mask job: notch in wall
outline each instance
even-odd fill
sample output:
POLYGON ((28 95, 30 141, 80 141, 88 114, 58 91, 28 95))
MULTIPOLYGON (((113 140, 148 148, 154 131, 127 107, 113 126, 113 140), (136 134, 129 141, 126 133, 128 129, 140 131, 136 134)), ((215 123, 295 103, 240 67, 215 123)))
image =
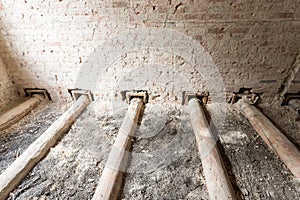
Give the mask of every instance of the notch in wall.
POLYGON ((196 98, 201 101, 202 104, 207 104, 209 100, 209 92, 197 92, 183 91, 182 94, 182 105, 187 105, 190 99, 191 100, 192 98, 196 98))
POLYGON ((25 88, 24 90, 26 98, 27 97, 31 97, 35 94, 43 95, 45 99, 48 99, 46 100, 50 101, 52 100, 50 95, 48 91, 46 89, 34 88, 25 88))
POLYGON ((289 101, 293 99, 300 99, 300 92, 296 93, 287 93, 284 95, 284 99, 281 105, 284 106, 284 105, 288 105, 289 101))
POLYGON ((248 101, 248 102, 252 104, 256 104, 260 98, 260 95, 263 93, 256 93, 252 92, 252 88, 240 88, 238 92, 234 92, 228 102, 229 103, 233 104, 237 102, 245 96, 248 101))
POLYGON ((131 100, 131 99, 136 98, 140 98, 142 99, 144 104, 148 103, 149 97, 148 92, 145 90, 135 90, 131 91, 125 90, 127 91, 121 91, 122 100, 127 102, 129 104, 131 100))
POLYGON ((91 102, 94 101, 94 97, 92 93, 90 92, 92 91, 80 89, 76 88, 77 89, 68 89, 68 93, 70 94, 73 101, 75 101, 82 95, 87 95, 89 99, 91 102))
POLYGON ((298 116, 296 117, 296 121, 300 121, 300 92, 296 93, 287 93, 284 95, 284 99, 282 104, 280 105, 284 106, 288 106, 295 110, 297 112, 298 116))

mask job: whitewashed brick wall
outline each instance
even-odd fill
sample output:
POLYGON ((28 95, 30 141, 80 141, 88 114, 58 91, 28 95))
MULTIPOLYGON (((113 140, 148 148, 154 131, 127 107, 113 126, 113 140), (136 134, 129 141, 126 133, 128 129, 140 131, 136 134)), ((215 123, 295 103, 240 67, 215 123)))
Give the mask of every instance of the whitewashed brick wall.
MULTIPOLYGON (((66 89, 75 87, 79 71, 94 50, 114 34, 143 27, 164 28, 180 32, 199 42, 210 55, 221 73, 225 86, 224 90, 228 93, 236 92, 241 87, 252 88, 256 91, 264 93, 263 98, 272 100, 285 80, 289 75, 291 67, 300 49, 300 0, 272 1, 267 0, 247 1, 213 0, 156 0, 152 1, 144 0, 115 0, 89 1, 81 0, 72 1, 62 0, 48 0, 42 1, 24 0, 20 1, 2 0, 0 7, 1 29, 0 52, 20 91, 25 87, 39 87, 48 89, 53 99, 62 102, 70 100, 66 89)), ((124 59, 127 63, 134 62, 138 66, 144 64, 143 53, 137 52, 131 59, 125 58, 117 59, 114 64, 115 71, 109 71, 106 77, 108 85, 118 83, 118 74, 124 66, 124 59)), ((191 66, 185 62, 180 71, 185 71, 194 87, 206 87, 197 73, 189 73, 191 66)), ((172 59, 172 55, 155 53, 159 62, 165 60, 172 59)), ((292 86, 293 91, 300 90, 299 74, 292 86)), ((98 98, 104 95, 99 91, 94 95, 98 98)), ((122 44, 116 44, 114 48, 122 48, 122 44)), ((176 67, 176 60, 168 66, 176 67)))

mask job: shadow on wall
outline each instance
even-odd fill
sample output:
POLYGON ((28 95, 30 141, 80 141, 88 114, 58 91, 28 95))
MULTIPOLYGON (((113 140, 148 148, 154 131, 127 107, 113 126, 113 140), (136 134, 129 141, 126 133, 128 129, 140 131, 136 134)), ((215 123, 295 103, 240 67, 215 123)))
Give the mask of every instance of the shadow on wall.
POLYGON ((5 69, 8 74, 8 78, 10 79, 9 83, 4 83, 5 80, 2 77, 0 80, 1 87, 0 96, 2 100, 7 102, 4 107, 0 107, 0 112, 8 109, 13 106, 24 99, 25 95, 23 86, 26 79, 30 78, 31 76, 29 72, 22 68, 22 63, 27 63, 23 59, 19 57, 17 52, 14 52, 13 48, 13 44, 10 40, 7 31, 8 30, 5 24, 0 20, 0 55, 1 55, 0 59, 2 59, 5 69), (15 72, 20 73, 24 79, 18 80, 13 76, 12 76, 15 72))

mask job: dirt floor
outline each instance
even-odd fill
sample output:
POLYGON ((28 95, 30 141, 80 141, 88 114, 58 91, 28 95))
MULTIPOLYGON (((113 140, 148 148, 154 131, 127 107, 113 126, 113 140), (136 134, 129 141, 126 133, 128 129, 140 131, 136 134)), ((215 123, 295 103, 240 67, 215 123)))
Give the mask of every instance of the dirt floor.
MULTIPOLYGON (((132 160, 125 174, 126 178, 122 194, 119 198, 124 200, 141 199, 208 199, 205 182, 202 172, 201 162, 198 156, 196 145, 189 119, 188 113, 180 107, 168 105, 162 107, 147 105, 139 130, 132 149, 132 160)), ((9 199, 91 199, 107 159, 115 137, 121 124, 125 112, 114 114, 104 113, 100 115, 95 114, 93 104, 81 115, 66 135, 32 171, 11 194, 9 199)), ((300 185, 277 157, 270 151, 245 118, 236 112, 233 106, 228 106, 227 116, 223 127, 218 130, 219 138, 219 146, 234 187, 241 199, 300 199, 300 185)), ((0 139, 0 170, 2 171, 64 111, 59 106, 51 105, 41 107, 17 124, 9 128, 0 139)), ((271 110, 264 107, 264 111, 289 137, 299 148, 300 139, 299 132, 299 122, 294 121, 296 114, 288 108, 278 107, 271 110)))
POLYGON ((192 128, 189 122, 189 114, 179 107, 166 105, 160 114, 161 109, 155 109, 155 106, 150 106, 145 110, 142 122, 140 128, 139 136, 133 146, 132 152, 134 152, 130 166, 127 175, 123 193, 119 199, 201 199, 208 199, 204 178, 202 172, 201 163, 197 153, 196 145, 193 134, 192 128), (159 128, 160 126, 160 130, 154 130, 159 128))
POLYGON ((64 110, 56 106, 52 103, 42 102, 40 105, 16 124, 13 125, 7 129, 1 131, 0 144, 0 173, 2 173, 15 159, 17 157, 37 138, 52 124, 58 116, 62 114, 64 110))
MULTIPOLYGON (((221 148, 225 159, 227 168, 237 191, 242 199, 300 199, 300 186, 291 173, 267 146, 251 126, 246 118, 239 114, 233 107, 229 107, 228 116, 224 125, 224 129, 220 131, 220 140, 222 144, 221 148)), ((286 131, 293 135, 298 134, 300 129, 295 127, 295 123, 289 123, 285 128, 286 131)), ((284 118, 278 119, 280 122, 290 117, 290 112, 286 113, 284 118)), ((278 111, 273 110, 273 112, 283 112, 281 107, 278 111)))

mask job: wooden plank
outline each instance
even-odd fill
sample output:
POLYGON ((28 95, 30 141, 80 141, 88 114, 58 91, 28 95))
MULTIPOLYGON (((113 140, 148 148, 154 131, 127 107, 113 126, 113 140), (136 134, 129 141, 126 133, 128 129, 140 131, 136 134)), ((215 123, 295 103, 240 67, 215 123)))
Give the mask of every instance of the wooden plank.
POLYGON ((243 114, 249 121, 253 127, 260 136, 269 147, 283 162, 290 170, 296 178, 300 181, 300 153, 293 143, 289 141, 287 137, 272 123, 269 119, 254 106, 248 103, 246 100, 242 99, 237 104, 243 114))
POLYGON ((82 95, 70 108, 49 127, 46 131, 25 150, 23 154, 20 155, 0 176, 0 200, 5 199, 9 194, 21 181, 30 171, 46 154, 57 142, 70 127, 83 110, 89 105, 90 101, 86 95, 82 95))
POLYGON ((192 124, 197 143, 200 156, 202 163, 203 171, 206 181, 209 197, 211 199, 236 199, 235 193, 232 186, 225 168, 220 154, 217 147, 216 142, 212 133, 204 112, 197 99, 193 97, 188 103, 190 114, 192 124))
POLYGON ((24 117, 25 116, 32 110, 37 107, 40 102, 44 99, 42 95, 34 95, 33 97, 29 99, 15 107, 1 115, 0 118, 0 131, 1 131, 14 124, 24 117))
POLYGON ((120 189, 121 189, 122 185, 123 174, 126 169, 128 161, 128 152, 131 147, 131 141, 136 129, 138 121, 143 104, 142 100, 138 98, 135 98, 130 101, 130 104, 128 110, 121 126, 114 144, 111 151, 106 165, 103 171, 97 187, 94 195, 92 200, 115 200, 118 198, 120 189))

